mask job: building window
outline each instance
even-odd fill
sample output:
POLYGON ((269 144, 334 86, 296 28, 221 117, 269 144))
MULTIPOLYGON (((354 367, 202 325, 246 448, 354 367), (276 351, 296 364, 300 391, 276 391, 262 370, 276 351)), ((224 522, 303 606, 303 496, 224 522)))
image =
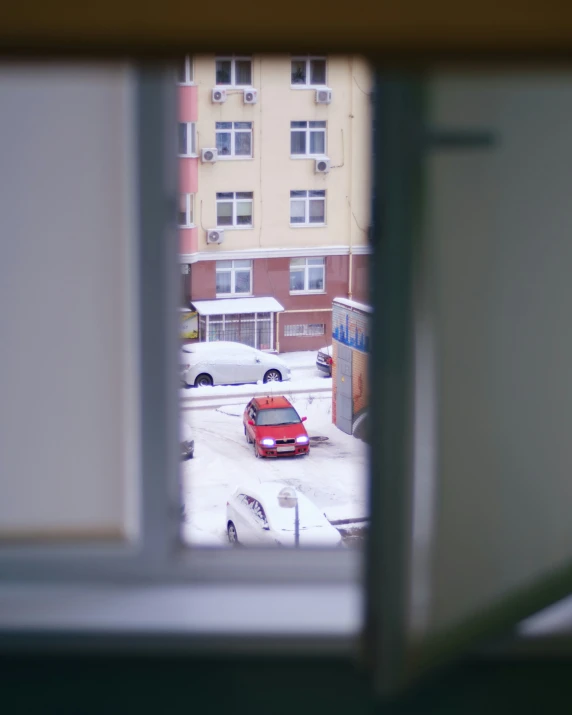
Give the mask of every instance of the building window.
POLYGON ((301 293, 324 292, 325 288, 325 258, 292 258, 290 261, 290 293, 301 293))
POLYGON ((217 227, 252 227, 253 223, 253 192, 220 192, 216 194, 217 214, 217 227))
POLYGON ((219 157, 252 157, 252 122, 216 122, 216 146, 219 157))
POLYGON ((291 121, 291 155, 300 156, 323 156, 326 152, 326 121, 291 121))
POLYGON ((325 190, 315 190, 303 191, 299 190, 290 192, 290 224, 296 226, 319 225, 325 225, 325 190))
POLYGON ((216 261, 216 293, 217 297, 227 295, 247 295, 252 293, 252 260, 228 260, 228 261, 216 261))
POLYGON ((291 63, 291 85, 298 87, 305 87, 326 86, 326 57, 309 57, 300 57, 292 58, 291 63))
POLYGON ((208 342, 223 341, 230 341, 242 343, 261 350, 272 350, 274 346, 274 313, 255 313, 224 315, 199 316, 200 340, 208 342))
POLYGON ((179 84, 186 85, 192 85, 194 82, 194 73, 193 58, 187 54, 183 59, 179 61, 177 69, 177 80, 179 84))
POLYGON ((284 327, 284 337, 303 337, 320 336, 325 335, 325 324, 322 323, 318 324, 308 324, 286 325, 284 327))
POLYGON ((179 122, 178 127, 178 152, 180 156, 196 156, 196 127, 195 122, 179 122))
POLYGON ((230 86, 252 86, 252 60, 248 57, 216 57, 216 84, 230 86))
POLYGON ((194 227, 194 194, 188 193, 184 194, 180 194, 179 204, 178 223, 179 227, 194 227))

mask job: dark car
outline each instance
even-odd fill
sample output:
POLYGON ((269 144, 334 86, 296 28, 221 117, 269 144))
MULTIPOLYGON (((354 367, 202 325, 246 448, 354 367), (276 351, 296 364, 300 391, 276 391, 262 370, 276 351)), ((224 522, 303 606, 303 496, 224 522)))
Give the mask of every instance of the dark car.
POLYGON ((285 396, 255 397, 246 406, 243 417, 244 431, 247 442, 253 444, 255 457, 274 457, 304 455, 309 454, 309 438, 303 423, 307 417, 301 418, 289 400, 285 396))
POLYGON ((331 345, 322 348, 318 351, 316 361, 316 365, 319 370, 324 373, 328 376, 332 377, 333 353, 333 346, 331 345))

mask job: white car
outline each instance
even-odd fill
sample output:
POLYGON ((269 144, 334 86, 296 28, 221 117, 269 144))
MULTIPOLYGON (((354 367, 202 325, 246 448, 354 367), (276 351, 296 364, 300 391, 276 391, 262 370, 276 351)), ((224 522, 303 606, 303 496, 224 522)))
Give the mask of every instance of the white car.
MULTIPOLYGON (((280 507, 277 496, 286 485, 278 482, 268 482, 252 487, 237 487, 227 502, 226 528, 230 543, 257 546, 280 546, 293 547, 295 543, 295 509, 280 507)), ((296 490, 292 489, 298 499, 299 517, 299 547, 342 547, 342 538, 340 532, 332 526, 323 513, 306 497, 296 490)))
POLYGON ((325 374, 330 377, 332 376, 333 352, 333 346, 329 345, 322 348, 318 351, 316 359, 316 365, 318 369, 325 374))
POLYGON ((216 342, 204 342, 185 345, 181 350, 180 357, 181 378, 184 386, 227 385, 290 380, 291 376, 290 369, 285 362, 275 355, 263 352, 243 344, 229 341, 220 341, 216 342))

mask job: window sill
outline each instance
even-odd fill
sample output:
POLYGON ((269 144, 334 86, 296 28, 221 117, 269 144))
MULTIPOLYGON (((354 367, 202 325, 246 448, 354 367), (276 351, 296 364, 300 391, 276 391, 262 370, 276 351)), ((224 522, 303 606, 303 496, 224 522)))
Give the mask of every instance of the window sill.
POLYGON ((245 230, 254 230, 254 226, 253 225, 245 226, 228 226, 222 225, 224 226, 218 226, 217 224, 216 229, 217 230, 231 231, 238 230, 240 231, 245 230))
POLYGON ((291 223, 289 224, 290 228, 323 228, 327 227, 327 224, 323 223, 291 223))
POLYGON ((253 85, 249 84, 242 85, 217 84, 213 85, 217 88, 228 90, 239 90, 241 91, 251 89, 257 89, 253 85))
POLYGON ((189 229, 196 228, 196 226, 193 222, 193 224, 183 225, 178 225, 177 227, 180 229, 189 229))
POLYGON ((178 157, 181 158, 199 158, 199 155, 195 153, 191 154, 178 154, 178 157))
POLYGON ((316 291, 309 290, 307 291, 290 291, 289 294, 292 295, 322 295, 326 294, 326 290, 322 290, 316 291))
POLYGON ((291 159, 295 159, 318 160, 326 160, 330 158, 326 155, 322 154, 320 155, 308 154, 300 155, 302 154, 292 155, 291 153, 290 157, 291 159))
POLYGON ((327 85, 303 84, 291 84, 290 87, 294 90, 323 90, 321 91, 332 89, 327 85))
POLYGON ((254 159, 254 156, 227 155, 223 156, 218 154, 217 161, 250 161, 254 159))
POLYGON ((192 82, 177 82, 177 85, 180 86, 196 86, 196 84, 193 80, 192 82))

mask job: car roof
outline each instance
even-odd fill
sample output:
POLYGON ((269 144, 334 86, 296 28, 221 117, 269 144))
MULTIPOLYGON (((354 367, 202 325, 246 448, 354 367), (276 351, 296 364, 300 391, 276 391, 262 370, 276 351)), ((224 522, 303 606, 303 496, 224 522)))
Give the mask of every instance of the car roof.
POLYGON ((304 519, 311 518, 317 515, 321 518, 325 518, 322 511, 307 497, 302 493, 289 485, 282 482, 266 482, 250 487, 237 487, 234 493, 236 495, 244 494, 260 502, 264 508, 267 514, 274 515, 274 519, 283 517, 285 510, 280 507, 277 497, 281 490, 287 487, 291 488, 295 493, 298 498, 301 515, 304 519))
POLYGON ((284 396, 261 396, 253 399, 253 402, 255 402, 258 409, 262 410, 266 409, 287 408, 293 407, 292 403, 284 396))
POLYGON ((256 349, 245 344, 232 341, 213 341, 211 342, 201 342, 185 344, 182 348, 183 352, 195 353, 200 351, 203 352, 225 352, 229 350, 250 351, 256 351, 256 349))

